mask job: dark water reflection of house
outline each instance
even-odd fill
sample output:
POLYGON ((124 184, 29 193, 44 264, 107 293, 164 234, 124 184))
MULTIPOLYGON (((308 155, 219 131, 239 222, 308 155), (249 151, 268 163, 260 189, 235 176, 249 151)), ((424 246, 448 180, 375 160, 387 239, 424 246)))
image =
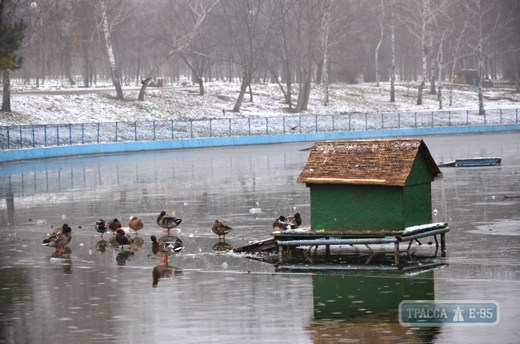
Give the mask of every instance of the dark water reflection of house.
POLYGON ((313 286, 314 320, 308 328, 313 335, 313 343, 325 343, 332 338, 339 338, 357 340, 361 342, 374 343, 385 341, 425 343, 431 343, 435 338, 436 334, 440 332, 439 328, 423 328, 411 330, 407 327, 402 326, 397 320, 399 303, 404 300, 430 300, 434 298, 434 270, 427 270, 419 274, 397 273, 362 273, 313 275, 313 286))

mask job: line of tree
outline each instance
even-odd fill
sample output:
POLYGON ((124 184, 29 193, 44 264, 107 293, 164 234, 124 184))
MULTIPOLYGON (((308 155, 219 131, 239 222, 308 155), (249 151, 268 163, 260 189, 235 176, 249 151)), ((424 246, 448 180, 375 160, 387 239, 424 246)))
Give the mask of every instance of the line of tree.
POLYGON ((321 84, 325 91, 324 104, 329 103, 328 88, 330 83, 339 82, 356 83, 361 77, 366 82, 391 81, 390 101, 395 101, 394 81, 409 82, 417 87, 417 104, 421 106, 423 90, 439 95, 439 107, 442 108, 442 88, 444 84, 450 85, 457 71, 463 69, 478 69, 479 109, 484 113, 483 84, 484 79, 508 78, 515 81, 518 93, 520 54, 520 1, 510 0, 204 0, 0 0, 2 10, 0 58, 4 89, 2 111, 11 111, 6 96, 9 77, 17 77, 38 87, 48 78, 61 78, 66 83, 88 87, 96 85, 98 77, 111 79, 119 99, 124 97, 124 86, 141 86, 138 99, 144 101, 147 87, 159 79, 175 82, 185 70, 190 72, 193 83, 198 84, 200 96, 204 96, 204 82, 214 80, 240 80, 234 111, 238 111, 247 94, 252 102, 254 84, 260 82, 277 83, 290 111, 300 112, 307 109, 312 84, 321 84), (6 43, 7 32, 19 44, 6 43), (20 68, 20 55, 25 57, 25 63, 20 68), (11 58, 12 64, 2 63, 11 58))

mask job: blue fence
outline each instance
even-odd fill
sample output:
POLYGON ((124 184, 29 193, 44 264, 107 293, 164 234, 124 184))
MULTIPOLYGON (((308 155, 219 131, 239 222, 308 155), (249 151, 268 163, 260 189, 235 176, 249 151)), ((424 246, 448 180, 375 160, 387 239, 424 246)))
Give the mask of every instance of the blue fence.
POLYGON ((132 142, 161 141, 209 138, 224 138, 249 136, 280 135, 344 132, 375 131, 380 130, 476 126, 519 124, 519 109, 493 109, 480 116, 476 110, 415 112, 389 113, 353 113, 329 115, 310 115, 256 118, 234 118, 181 121, 172 120, 164 121, 114 122, 95 123, 0 126, 0 150, 14 150, 30 148, 53 147, 77 145, 132 142))

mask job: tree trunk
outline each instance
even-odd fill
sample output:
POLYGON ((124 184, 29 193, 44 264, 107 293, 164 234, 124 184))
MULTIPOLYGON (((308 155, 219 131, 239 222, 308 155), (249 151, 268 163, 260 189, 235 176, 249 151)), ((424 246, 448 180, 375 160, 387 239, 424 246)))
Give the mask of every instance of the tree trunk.
POLYGON ((392 62, 391 69, 391 77, 390 75, 391 83, 390 98, 390 102, 395 102, 395 29, 394 16, 395 18, 394 9, 394 1, 392 0, 391 19, 391 58, 392 62))
POLYGON ((423 5, 422 22, 421 33, 422 55, 422 79, 418 89, 418 94, 417 105, 422 105, 422 92, 425 85, 426 80, 427 66, 427 62, 428 48, 426 44, 426 26, 427 18, 428 4, 428 0, 423 0, 423 5))
POLYGON ((514 59, 514 63, 515 79, 515 84, 516 92, 519 93, 520 91, 520 86, 519 79, 520 75, 519 74, 518 61, 515 57, 514 59))
MULTIPOLYGON (((286 96, 285 103, 288 104, 290 109, 292 109, 292 76, 293 75, 289 74, 286 83, 286 96)), ((290 71, 289 72, 290 74, 290 71)))
POLYGON ((116 63, 112 45, 111 38, 111 32, 109 27, 108 22, 105 3, 102 0, 101 5, 101 12, 105 37, 105 41, 110 64, 111 76, 113 84, 116 89, 117 99, 124 99, 122 90, 121 81, 116 63))
POLYGON ((330 15, 328 10, 323 18, 324 27, 322 41, 323 58, 322 67, 323 82, 324 94, 324 105, 329 105, 329 86, 328 63, 328 42, 330 26, 330 15))
POLYGON ((453 103, 452 104, 453 94, 453 82, 456 68, 456 64, 458 60, 456 57, 453 61, 453 65, 452 67, 449 82, 450 80, 449 93, 449 106, 451 107, 453 103))
POLYGON ((479 18, 478 23, 479 39, 478 48, 478 57, 479 61, 478 68, 478 90, 479 112, 480 115, 484 115, 485 113, 483 97, 483 87, 482 87, 484 75, 484 64, 483 43, 482 20, 482 15, 481 0, 477 1, 478 7, 479 18))
POLYGON ((379 63, 378 59, 379 53, 380 48, 382 44, 384 36, 384 4, 383 0, 381 0, 381 7, 380 28, 380 40, 375 50, 375 68, 376 86, 380 86, 380 78, 379 63))
MULTIPOLYGON (((75 81, 71 73, 71 66, 72 62, 71 61, 71 57, 68 51, 66 52, 65 53, 64 59, 65 69, 65 73, 68 80, 71 86, 73 86, 75 85, 75 81)), ((64 48, 67 49, 67 48, 68 47, 64 48)))
POLYGON ((435 77, 435 61, 434 57, 433 48, 432 37, 430 37, 429 49, 430 61, 430 89, 429 93, 432 94, 436 94, 435 77))
POLYGON ((199 77, 197 81, 198 81, 199 89, 199 94, 200 96, 204 96, 205 94, 204 83, 203 78, 199 77))
POLYGON ((311 66, 308 65, 301 73, 300 85, 300 89, 298 95, 298 99, 295 111, 300 112, 308 109, 308 104, 310 93, 311 78, 312 76, 311 66))
POLYGON ((328 69, 328 65, 327 67, 328 62, 327 49, 324 53, 325 55, 323 63, 323 77, 324 97, 324 105, 328 105, 329 103, 329 86, 328 69))
POLYGON ((320 85, 322 81, 323 77, 323 65, 324 61, 323 59, 320 61, 316 61, 316 74, 315 83, 316 85, 320 85))
POLYGON ((11 112, 10 101, 10 70, 6 68, 3 72, 3 87, 2 106, 1 111, 4 112, 11 112))
POLYGON ((425 85, 425 81, 423 80, 422 80, 418 88, 418 92, 417 105, 422 105, 422 97, 423 89, 425 85))
POLYGON ((235 112, 240 112, 241 105, 243 101, 244 97, 250 82, 248 81, 249 77, 245 75, 244 76, 242 79, 242 81, 239 96, 232 111, 235 112))
POLYGON ((85 41, 83 41, 81 47, 82 47, 83 57, 82 55, 83 63, 83 74, 82 72, 83 86, 87 89, 90 85, 89 80, 90 82, 90 78, 89 57, 89 51, 86 45, 87 45, 85 41))
POLYGON ((439 82, 438 89, 438 95, 437 93, 439 104, 439 109, 441 110, 443 109, 442 100, 442 84, 443 83, 439 82))
POLYGON ((312 74, 313 50, 312 33, 310 28, 307 38, 306 47, 302 54, 303 54, 302 59, 303 63, 300 69, 300 74, 298 98, 295 111, 300 112, 308 109, 308 104, 310 93, 312 74))

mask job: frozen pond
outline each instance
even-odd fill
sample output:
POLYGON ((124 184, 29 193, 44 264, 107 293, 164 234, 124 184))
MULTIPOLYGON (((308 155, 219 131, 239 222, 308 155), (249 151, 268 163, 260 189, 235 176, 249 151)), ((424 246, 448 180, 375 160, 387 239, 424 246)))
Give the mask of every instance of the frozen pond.
MULTIPOLYGON (((269 238, 274 217, 299 212, 303 215, 304 225, 309 223, 309 194, 306 186, 295 182, 309 155, 309 143, 165 151, 140 154, 58 159, 0 166, 0 343, 172 343, 280 343, 374 343, 432 342, 441 343, 517 343, 520 336, 520 197, 520 158, 520 135, 516 133, 492 134, 425 137, 424 141, 438 164, 460 158, 483 156, 502 156, 502 165, 494 167, 442 168, 444 178, 433 182, 433 208, 437 210, 434 222, 448 222, 451 230, 447 235, 447 256, 434 258, 446 266, 430 270, 395 273, 371 272, 350 272, 339 274, 281 273, 271 264, 227 252, 209 228, 215 219, 220 218, 235 229, 225 239, 230 247, 242 246, 252 240, 269 238), (404 299, 467 300, 496 300, 500 305, 500 323, 492 327, 468 327, 410 328, 399 325, 396 306, 404 299), (185 249, 168 261, 175 271, 164 271, 158 258, 151 254, 150 235, 161 235, 162 231, 154 222, 161 209, 183 219, 182 224, 171 232, 184 240, 185 249), (139 216, 146 226, 138 234, 144 241, 143 248, 126 253, 110 246, 110 233, 100 238, 93 225, 97 219, 120 219, 126 229, 131 216, 139 216), (67 259, 53 257, 54 249, 42 246, 41 242, 51 231, 66 222, 75 230, 67 259)), ((431 259, 431 249, 427 248, 412 260, 431 259)))

